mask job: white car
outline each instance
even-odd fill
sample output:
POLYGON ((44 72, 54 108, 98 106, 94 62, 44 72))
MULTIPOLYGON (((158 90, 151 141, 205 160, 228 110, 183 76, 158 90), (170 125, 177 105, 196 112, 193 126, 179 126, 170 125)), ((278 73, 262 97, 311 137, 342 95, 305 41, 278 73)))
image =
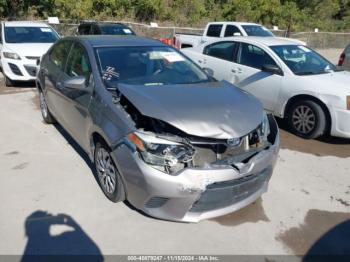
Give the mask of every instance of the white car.
POLYGON ((52 28, 45 23, 27 22, 12 21, 10 22, 2 22, 0 26, 0 66, 5 78, 5 84, 10 87, 14 81, 32 81, 36 79, 37 61, 51 46, 59 37, 58 33, 52 28))
POLYGON ((208 42, 197 47, 181 50, 201 67, 211 69, 216 80, 225 80, 254 95, 261 100, 266 110, 279 117, 286 118, 291 131, 297 135, 308 139, 315 138, 328 133, 334 136, 350 138, 350 72, 340 71, 335 66, 313 50, 305 46, 297 44, 292 40, 266 37, 234 37, 208 42))

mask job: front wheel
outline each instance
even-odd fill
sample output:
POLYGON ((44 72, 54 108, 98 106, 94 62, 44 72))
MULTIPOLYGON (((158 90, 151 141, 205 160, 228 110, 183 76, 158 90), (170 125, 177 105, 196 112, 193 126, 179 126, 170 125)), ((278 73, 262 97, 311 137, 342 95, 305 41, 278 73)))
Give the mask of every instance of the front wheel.
POLYGON ((125 200, 125 193, 122 181, 120 175, 112 158, 108 146, 105 145, 105 143, 98 142, 96 145, 94 156, 96 172, 98 177, 98 181, 101 188, 107 198, 113 202, 117 202, 125 200))
POLYGON ((293 103, 289 110, 287 115, 288 125, 291 131, 298 136, 307 139, 313 139, 319 137, 326 132, 326 117, 324 111, 320 105, 313 101, 309 100, 301 100, 293 103))
POLYGON ((5 86, 8 87, 13 87, 13 85, 14 85, 12 80, 6 76, 4 74, 5 82, 5 86))

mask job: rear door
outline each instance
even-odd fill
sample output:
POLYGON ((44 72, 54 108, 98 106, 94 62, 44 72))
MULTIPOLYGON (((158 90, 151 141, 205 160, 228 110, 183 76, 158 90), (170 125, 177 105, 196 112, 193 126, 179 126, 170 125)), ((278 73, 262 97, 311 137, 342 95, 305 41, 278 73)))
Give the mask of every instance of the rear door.
POLYGON ((216 42, 207 46, 203 50, 203 55, 202 64, 198 61, 202 68, 208 67, 214 71, 214 77, 218 80, 226 80, 232 83, 232 71, 234 67, 234 63, 233 63, 238 47, 238 43, 233 41, 223 41, 219 42, 216 42))
POLYGON ((89 106, 93 89, 93 80, 90 59, 84 46, 78 42, 75 42, 72 47, 68 57, 66 67, 61 79, 60 80, 60 95, 62 98, 62 110, 64 113, 64 117, 66 125, 65 127, 81 146, 87 147, 86 142, 87 132, 90 121, 89 106), (83 89, 71 88, 65 85, 65 81, 78 76, 83 76, 85 79, 85 85, 83 89))
POLYGON ((46 100, 49 108, 58 121, 62 121, 62 103, 60 95, 60 91, 57 85, 60 81, 65 67, 68 54, 72 45, 72 41, 66 40, 61 40, 51 49, 46 62, 42 66, 40 73, 44 79, 46 94, 46 100))
POLYGON ((280 66, 276 62, 265 50, 255 45, 241 42, 239 46, 235 63, 232 69, 232 83, 255 96, 263 103, 264 107, 267 111, 274 111, 282 85, 283 76, 272 74, 261 70, 263 65, 275 65, 280 66))

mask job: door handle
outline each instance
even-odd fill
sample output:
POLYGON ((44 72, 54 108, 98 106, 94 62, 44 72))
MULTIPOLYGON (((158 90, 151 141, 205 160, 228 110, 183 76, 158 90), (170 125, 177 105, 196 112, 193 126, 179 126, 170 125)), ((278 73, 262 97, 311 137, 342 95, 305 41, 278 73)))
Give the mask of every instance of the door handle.
POLYGON ((41 69, 41 74, 43 75, 47 75, 48 74, 48 70, 46 68, 42 68, 44 69, 41 69))
POLYGON ((63 87, 62 82, 58 82, 57 81, 56 86, 58 89, 62 89, 63 87))

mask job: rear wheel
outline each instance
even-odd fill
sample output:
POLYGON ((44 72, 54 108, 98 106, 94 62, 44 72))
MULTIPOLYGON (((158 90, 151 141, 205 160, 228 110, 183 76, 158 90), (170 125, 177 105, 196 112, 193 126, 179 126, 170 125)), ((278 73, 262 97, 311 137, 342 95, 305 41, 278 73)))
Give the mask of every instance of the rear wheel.
POLYGON ((96 172, 98 177, 98 181, 101 188, 107 198, 113 202, 117 202, 125 200, 125 193, 122 181, 120 175, 112 158, 108 146, 101 142, 98 142, 96 145, 94 156, 96 172))
POLYGON ((54 118, 51 114, 48 108, 45 97, 42 91, 40 89, 39 91, 39 96, 40 108, 41 112, 44 122, 48 124, 52 124, 56 122, 54 118))
POLYGON ((298 136, 307 139, 313 139, 318 137, 325 133, 326 129, 326 117, 324 112, 321 106, 315 102, 311 100, 301 100, 292 104, 288 112, 287 119, 288 117, 288 125, 291 131, 298 136))

